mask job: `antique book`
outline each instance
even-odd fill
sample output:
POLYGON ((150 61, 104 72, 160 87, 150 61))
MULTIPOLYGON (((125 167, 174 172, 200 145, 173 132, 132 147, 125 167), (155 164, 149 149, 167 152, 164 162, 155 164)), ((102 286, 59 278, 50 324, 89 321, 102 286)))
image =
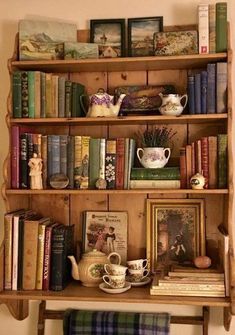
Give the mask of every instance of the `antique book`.
POLYGON ((206 189, 208 188, 209 176, 209 156, 209 150, 208 141, 208 137, 202 137, 201 140, 201 155, 202 169, 202 173, 206 180, 205 179, 205 183, 204 188, 206 189))
POLYGON ((215 63, 211 63, 207 65, 207 74, 208 78, 207 91, 207 114, 211 114, 216 113, 216 65, 215 63))
POLYGON ((105 138, 101 138, 100 143, 100 148, 99 165, 99 178, 104 179, 105 179, 105 164, 106 148, 106 140, 105 138))
POLYGON ((226 113, 227 111, 227 64, 226 62, 218 62, 220 63, 216 63, 216 112, 219 113, 226 113))
POLYGON ((71 265, 69 261, 67 256, 74 253, 73 247, 74 233, 74 225, 68 226, 61 224, 52 228, 52 232, 51 247, 51 264, 50 289, 56 291, 63 290, 68 283, 71 277, 71 265))
POLYGON ((48 143, 47 139, 48 139, 47 135, 42 135, 41 140, 42 144, 41 149, 42 147, 41 153, 42 151, 42 155, 41 157, 43 162, 42 169, 42 179, 43 189, 46 189, 48 184, 48 171, 47 164, 48 147, 48 143))
POLYGON ((51 173, 49 176, 50 179, 51 175, 58 173, 60 173, 60 135, 49 135, 48 138, 50 137, 51 139, 51 173))
POLYGON ((83 251, 85 252, 93 250, 94 248, 107 254, 108 254, 114 251, 120 254, 122 262, 122 264, 126 264, 127 256, 127 243, 128 221, 128 213, 124 211, 84 211, 83 234, 83 251))
POLYGON ((26 133, 24 133, 20 135, 20 188, 25 189, 29 187, 29 178, 28 173, 29 169, 28 164, 28 134, 26 133))
POLYGON ((132 168, 131 171, 131 176, 130 176, 132 180, 144 180, 142 179, 149 180, 147 179, 154 180, 163 180, 161 179, 170 180, 175 180, 180 179, 180 171, 179 167, 166 167, 162 168, 132 168))
POLYGON ((186 172, 187 188, 191 188, 190 182, 190 178, 192 177, 192 148, 190 144, 186 145, 186 172))
POLYGON ((52 113, 51 117, 58 118, 58 86, 59 76, 54 74, 52 76, 52 113))
POLYGON ((72 89, 71 114, 72 117, 79 117, 83 116, 83 113, 80 101, 82 95, 83 96, 85 92, 85 86, 79 83, 72 82, 72 89))
POLYGON ((227 134, 218 134, 217 137, 217 145, 218 169, 218 188, 226 188, 227 186, 227 171, 228 163, 227 161, 228 157, 228 152, 227 154, 228 147, 227 149, 228 143, 227 134))
POLYGON ((68 188, 71 189, 75 188, 74 187, 74 175, 75 157, 75 137, 70 135, 69 137, 68 135, 67 153, 67 176, 69 180, 68 188))
POLYGON ((205 54, 209 53, 209 5, 207 4, 199 4, 198 7, 198 24, 199 44, 199 54, 205 54))
POLYGON ((60 135, 60 173, 61 173, 67 176, 67 151, 68 139, 68 135, 60 135))
POLYGON ((187 188, 187 175, 186 158, 186 149, 187 148, 183 147, 181 148, 180 149, 180 188, 185 189, 187 188))
POLYGON ((65 117, 71 117, 72 115, 72 82, 70 80, 66 80, 65 83, 65 117))
POLYGON ((194 91, 195 95, 195 114, 201 114, 201 73, 196 73, 195 76, 195 93, 194 91))
POLYGON ((61 76, 60 76, 58 80, 58 117, 65 117, 65 77, 61 76))
POLYGON ((216 5, 215 3, 213 4, 209 4, 209 52, 211 53, 215 53, 216 51, 216 5))
POLYGON ((216 4, 216 51, 217 53, 222 52, 226 52, 227 50, 227 3, 225 2, 219 2, 217 3, 216 4))
POLYGON ((167 189, 180 189, 180 180, 130 180, 130 189, 146 188, 167 189))
POLYGON ((129 141, 129 148, 128 161, 128 165, 127 182, 127 189, 129 189, 130 185, 130 181, 131 169, 132 169, 134 165, 134 161, 136 146, 136 141, 134 139, 130 138, 129 141))
POLYGON ((188 75, 187 83, 188 95, 188 104, 189 114, 195 114, 195 80, 194 75, 188 75))
POLYGON ((80 188, 81 180, 81 173, 82 155, 82 136, 78 135, 75 136, 74 145, 74 185, 75 189, 79 189, 80 188))
POLYGON ((176 296, 189 296, 208 297, 225 297, 225 295, 224 291, 220 291, 216 290, 214 291, 210 289, 208 290, 201 290, 199 289, 195 290, 191 290, 175 289, 173 288, 171 289, 163 287, 164 288, 160 287, 156 288, 150 288, 150 294, 153 295, 157 295, 176 296))
POLYGON ((52 73, 46 73, 45 76, 45 105, 46 109, 45 113, 45 117, 50 118, 48 117, 53 117, 53 109, 52 111, 53 105, 53 96, 52 79, 52 73))
POLYGON ((117 138, 116 141, 116 178, 115 183, 116 189, 123 189, 124 187, 124 181, 125 155, 125 138, 117 138))
POLYGON ((12 75, 12 109, 13 117, 16 118, 21 118, 22 116, 22 93, 21 72, 19 71, 14 71, 12 75))
POLYGON ((127 189, 128 187, 129 171, 129 159, 130 143, 130 138, 125 138, 125 145, 124 162, 124 189, 127 189))
POLYGON ((92 138, 90 139, 89 154, 89 158, 90 162, 89 167, 89 188, 93 189, 97 188, 95 186, 96 181, 99 179, 99 172, 100 166, 99 168, 100 149, 100 145, 101 139, 99 138, 92 138))
POLYGON ((115 189, 116 179, 116 140, 111 140, 107 139, 106 142, 105 164, 105 179, 107 183, 107 189, 115 189))
POLYGON ((40 72, 41 76, 41 90, 40 88, 41 94, 41 102, 40 117, 42 118, 46 117, 46 73, 42 72, 40 72))
POLYGON ((41 112, 41 72, 39 71, 35 71, 34 74, 34 88, 35 90, 34 95, 35 103, 34 101, 35 110, 34 117, 36 118, 40 118, 41 112))
POLYGON ((206 114, 207 112, 207 71, 202 71, 201 74, 201 114, 206 114))
POLYGON ((80 188, 83 189, 88 189, 89 183, 89 152, 90 136, 82 136, 81 143, 81 177, 80 188))
POLYGON ((202 167, 201 154, 201 140, 199 139, 200 140, 196 140, 195 145, 195 171, 196 173, 200 173, 201 175, 202 171, 202 167))
POLYGON ((191 145, 191 167, 192 177, 196 172, 195 157, 195 142, 192 142, 191 145))
POLYGON ((16 189, 18 189, 20 185, 20 177, 19 173, 20 173, 19 167, 20 165, 20 128, 19 126, 13 125, 11 129, 11 188, 16 189))
POLYGON ((203 277, 206 278, 208 278, 209 281, 211 277, 212 278, 216 278, 219 280, 224 280, 224 272, 219 271, 221 272, 214 270, 216 269, 201 269, 191 268, 185 267, 185 270, 180 268, 176 269, 173 270, 175 271, 169 271, 168 274, 169 277, 186 277, 199 278, 199 279, 203 277))
POLYGON ((21 93, 22 97, 21 102, 22 100, 22 117, 24 118, 28 118, 29 116, 29 101, 28 82, 28 73, 27 71, 23 71, 21 77, 21 84, 22 88, 21 93))
POLYGON ((208 139, 209 157, 209 162, 208 160, 209 168, 209 179, 208 184, 209 188, 216 189, 217 187, 218 168, 217 155, 217 136, 209 136, 208 139))

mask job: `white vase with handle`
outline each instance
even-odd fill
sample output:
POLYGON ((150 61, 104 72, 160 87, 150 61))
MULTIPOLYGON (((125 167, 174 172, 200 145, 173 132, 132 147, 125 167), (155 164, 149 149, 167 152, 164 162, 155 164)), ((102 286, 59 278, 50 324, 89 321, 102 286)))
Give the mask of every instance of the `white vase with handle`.
POLYGON ((137 156, 139 160, 143 167, 148 168, 163 168, 167 163, 170 157, 171 152, 171 148, 155 147, 147 147, 145 148, 138 148, 137 151, 137 156))

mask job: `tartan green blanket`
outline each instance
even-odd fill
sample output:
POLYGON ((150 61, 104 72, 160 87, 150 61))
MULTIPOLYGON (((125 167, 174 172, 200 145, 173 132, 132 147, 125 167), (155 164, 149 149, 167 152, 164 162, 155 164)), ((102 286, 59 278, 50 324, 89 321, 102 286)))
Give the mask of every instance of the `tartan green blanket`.
POLYGON ((136 335, 168 335, 170 328, 170 315, 167 313, 135 313, 104 311, 96 311, 74 310, 69 309, 65 313, 63 323, 64 331, 64 335, 136 335))

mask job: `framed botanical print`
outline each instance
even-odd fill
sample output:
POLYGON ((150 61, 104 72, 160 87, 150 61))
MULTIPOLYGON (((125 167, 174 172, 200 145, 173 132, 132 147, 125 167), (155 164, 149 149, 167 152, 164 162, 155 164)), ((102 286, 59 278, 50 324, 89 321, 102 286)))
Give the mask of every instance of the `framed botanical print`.
POLYGON ((90 42, 98 44, 99 52, 99 58, 110 58, 121 57, 125 56, 125 19, 104 19, 100 20, 90 20, 90 42))
POLYGON ((147 199, 147 257, 150 263, 150 268, 153 273, 159 270, 168 269, 171 264, 185 264, 192 263, 194 258, 200 255, 205 255, 205 235, 204 212, 204 200, 200 199, 147 199))
POLYGON ((141 56, 153 56, 154 52, 153 37, 154 33, 163 31, 163 19, 162 15, 157 17, 130 18, 128 20, 128 55, 136 57, 141 56))

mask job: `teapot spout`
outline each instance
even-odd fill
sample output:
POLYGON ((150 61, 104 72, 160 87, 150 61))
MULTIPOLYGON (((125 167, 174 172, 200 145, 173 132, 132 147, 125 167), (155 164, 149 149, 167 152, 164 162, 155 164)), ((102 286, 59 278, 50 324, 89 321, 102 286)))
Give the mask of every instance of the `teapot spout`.
POLYGON ((73 279, 78 280, 79 280, 79 276, 78 265, 76 261, 74 256, 72 255, 68 256, 66 256, 70 259, 72 266, 72 272, 71 272, 73 279))

